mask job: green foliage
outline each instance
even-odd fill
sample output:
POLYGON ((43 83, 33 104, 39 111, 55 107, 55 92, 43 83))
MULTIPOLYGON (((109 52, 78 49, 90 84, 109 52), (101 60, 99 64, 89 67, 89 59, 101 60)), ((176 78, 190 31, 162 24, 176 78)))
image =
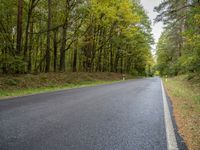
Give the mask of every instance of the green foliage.
POLYGON ((166 27, 158 43, 157 48, 157 68, 161 75, 171 75, 171 76, 184 73, 193 73, 200 74, 200 32, 199 28, 200 24, 200 1, 193 1, 189 4, 184 1, 169 1, 167 0, 159 5, 159 6, 154 9, 161 14, 157 16, 156 21, 164 21, 166 27))
POLYGON ((24 73, 24 68, 25 68, 27 64, 23 59, 22 57, 18 56, 13 57, 13 56, 8 55, 4 56, 6 55, 2 56, 4 55, 0 56, 0 69, 4 71, 6 73, 24 73))
POLYGON ((55 0, 51 2, 51 22, 49 22, 48 11, 49 13, 48 1, 34 0, 23 0, 22 29, 22 47, 19 55, 16 49, 17 29, 17 11, 18 13, 17 1, 12 1, 2 0, 0 7, 0 15, 1 19, 0 26, 0 73, 25 73, 44 72, 47 65, 47 59, 50 60, 50 71, 64 71, 67 69, 67 71, 105 72, 111 72, 132 73, 136 75, 144 75, 149 74, 149 65, 151 68, 153 61, 151 51, 151 45, 153 41, 151 33, 151 24, 143 8, 137 0, 130 1, 130 0, 72 0, 68 1, 64 0, 55 0), (50 45, 50 58, 47 54, 47 46, 50 45), (47 34, 49 32, 50 36, 50 43, 47 44, 47 34), (52 26, 48 31, 48 22, 52 26))
POLYGON ((6 79, 5 82, 6 85, 13 86, 17 86, 17 85, 19 82, 19 80, 13 79, 6 79))

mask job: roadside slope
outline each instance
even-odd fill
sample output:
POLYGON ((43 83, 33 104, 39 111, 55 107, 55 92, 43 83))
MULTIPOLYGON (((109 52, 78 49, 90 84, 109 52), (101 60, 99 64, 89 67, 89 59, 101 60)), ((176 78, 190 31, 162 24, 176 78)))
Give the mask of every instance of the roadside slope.
POLYGON ((165 79, 164 82, 168 95, 169 95, 173 105, 175 119, 177 123, 178 129, 181 135, 185 141, 187 145, 190 150, 199 150, 200 148, 200 97, 200 86, 198 82, 199 81, 190 81, 186 80, 186 76, 180 76, 178 77, 165 79))
MULTIPOLYGON (((118 73, 86 73, 80 72, 78 73, 51 73, 34 75, 30 74, 24 75, 1 75, 0 78, 0 98, 3 98, 13 96, 17 96, 29 94, 38 93, 47 91, 51 91, 68 88, 73 88, 77 87, 88 86, 107 83, 114 82, 122 80, 122 74, 118 73)), ((126 74, 126 78, 129 79, 134 78, 131 76, 126 74)))

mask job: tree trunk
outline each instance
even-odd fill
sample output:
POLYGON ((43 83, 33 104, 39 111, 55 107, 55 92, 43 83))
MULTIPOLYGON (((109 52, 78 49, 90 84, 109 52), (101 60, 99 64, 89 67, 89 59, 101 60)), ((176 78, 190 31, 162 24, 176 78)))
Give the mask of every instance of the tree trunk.
POLYGON ((112 44, 110 44, 110 72, 113 72, 113 49, 112 51, 113 47, 112 49, 112 44))
POLYGON ((17 55, 19 55, 22 49, 22 23, 23 9, 23 0, 18 0, 18 7, 17 22, 17 36, 16 47, 16 51, 17 55))
POLYGON ((25 37, 24 52, 24 59, 26 62, 27 58, 28 44, 29 40, 28 42, 29 34, 29 28, 32 15, 33 9, 33 7, 35 0, 31 0, 29 5, 27 18, 27 22, 25 32, 25 37))
POLYGON ((65 71, 65 60, 66 56, 65 58, 66 41, 67 41, 66 36, 66 28, 64 24, 62 34, 62 39, 60 40, 62 40, 61 44, 60 53, 60 65, 59 70, 61 71, 65 71))
POLYGON ((115 70, 114 68, 115 72, 118 72, 118 66, 119 58, 119 54, 118 50, 119 52, 119 48, 116 53, 114 66, 115 70))
MULTIPOLYGON (((30 73, 32 69, 32 59, 31 61, 32 57, 32 46, 33 38, 33 34, 30 35, 29 48, 29 52, 28 65, 28 72, 30 73)), ((30 26, 30 31, 33 32, 33 21, 30 26)))
POLYGON ((76 72, 77 70, 77 51, 78 41, 77 39, 74 43, 74 51, 73 60, 73 64, 72 69, 73 67, 73 72, 76 72))
POLYGON ((57 70, 57 31, 54 31, 54 72, 58 71, 57 70))
POLYGON ((123 55, 121 58, 121 73, 123 73, 123 55))
POLYGON ((48 25, 47 38, 47 42, 46 57, 46 65, 45 72, 49 72, 50 70, 50 36, 51 22, 51 0, 48 0, 48 25))

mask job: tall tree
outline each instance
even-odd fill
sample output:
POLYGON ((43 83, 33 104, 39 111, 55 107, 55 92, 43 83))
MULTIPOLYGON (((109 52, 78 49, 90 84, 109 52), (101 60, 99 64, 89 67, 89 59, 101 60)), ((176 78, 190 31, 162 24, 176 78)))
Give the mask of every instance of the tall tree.
POLYGON ((51 30, 50 32, 51 28, 51 0, 48 0, 48 20, 47 35, 47 42, 46 57, 46 63, 45 72, 49 72, 50 70, 50 58, 51 60, 50 51, 50 43, 51 45, 50 40, 51 36, 50 38, 50 34, 51 30))
MULTIPOLYGON (((25 35, 24 50, 24 60, 27 61, 28 61, 29 65, 31 60, 29 59, 27 57, 28 47, 30 51, 30 47, 32 46, 28 45, 28 43, 32 44, 32 43, 31 39, 29 42, 29 38, 31 38, 32 34, 29 34, 30 26, 30 24, 34 25, 33 24, 32 16, 34 9, 37 5, 40 0, 29 0, 28 3, 28 7, 27 18, 25 31, 25 35)), ((30 65, 27 66, 29 66, 28 68, 28 72, 30 72, 30 65)), ((29 51, 29 57, 30 59, 31 54, 29 51)))
POLYGON ((16 50, 17 54, 19 55, 22 49, 22 24, 23 10, 23 0, 18 0, 18 6, 17 21, 17 35, 16 50))

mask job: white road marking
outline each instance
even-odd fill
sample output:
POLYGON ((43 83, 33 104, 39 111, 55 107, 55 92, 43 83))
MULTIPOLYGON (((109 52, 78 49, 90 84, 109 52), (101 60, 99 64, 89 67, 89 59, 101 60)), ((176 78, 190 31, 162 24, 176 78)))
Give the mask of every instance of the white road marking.
POLYGON ((176 139, 174 130, 171 117, 168 104, 167 101, 165 92, 162 80, 161 81, 162 92, 163 100, 164 108, 164 112, 165 126, 166 130, 167 142, 168 150, 178 150, 178 147, 176 139))

